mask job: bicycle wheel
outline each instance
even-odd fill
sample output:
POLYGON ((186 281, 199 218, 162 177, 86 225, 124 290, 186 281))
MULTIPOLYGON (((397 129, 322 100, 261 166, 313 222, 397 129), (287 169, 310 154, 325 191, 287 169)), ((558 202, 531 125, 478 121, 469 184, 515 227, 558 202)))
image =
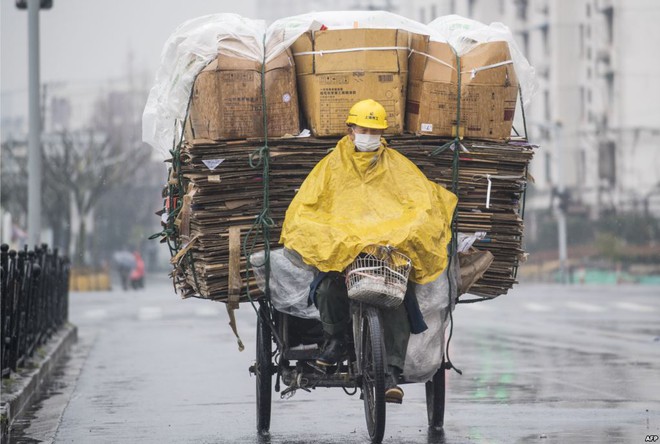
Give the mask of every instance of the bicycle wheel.
POLYGON ((377 309, 370 307, 365 307, 362 318, 360 320, 362 329, 361 338, 361 352, 360 356, 362 373, 362 389, 367 426, 370 438, 375 443, 380 443, 384 435, 386 415, 385 394, 385 351, 383 334, 377 309))
POLYGON ((270 427, 272 384, 272 339, 270 329, 263 317, 268 315, 268 310, 263 306, 259 308, 257 323, 256 352, 256 362, 255 366, 256 384, 257 414, 257 429, 259 433, 267 433, 270 427))
POLYGON ((434 375, 431 381, 426 382, 426 398, 428 422, 429 427, 436 430, 442 430, 444 423, 445 399, 445 370, 442 366, 434 375))

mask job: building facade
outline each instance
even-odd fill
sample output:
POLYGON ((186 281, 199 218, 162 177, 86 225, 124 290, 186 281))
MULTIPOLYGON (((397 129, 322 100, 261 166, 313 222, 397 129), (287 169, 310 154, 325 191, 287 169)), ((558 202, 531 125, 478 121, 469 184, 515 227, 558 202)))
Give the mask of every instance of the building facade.
POLYGON ((657 172, 660 168, 660 111, 657 105, 660 95, 660 60, 653 56, 652 42, 660 42, 660 2, 652 0, 411 0, 402 6, 401 14, 425 23, 445 14, 457 14, 486 23, 501 22, 510 27, 519 45, 536 71, 540 89, 526 111, 528 133, 531 141, 543 146, 533 163, 532 173, 536 181, 531 206, 540 209, 550 207, 553 191, 564 187, 570 192, 571 208, 583 211, 593 218, 610 211, 645 211, 660 216, 660 183, 657 172))

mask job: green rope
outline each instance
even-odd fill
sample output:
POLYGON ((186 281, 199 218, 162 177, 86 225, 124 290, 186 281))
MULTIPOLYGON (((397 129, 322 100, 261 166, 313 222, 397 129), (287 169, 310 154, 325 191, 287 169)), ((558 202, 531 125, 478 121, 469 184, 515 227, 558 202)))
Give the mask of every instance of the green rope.
POLYGON ((251 168, 255 169, 261 166, 262 170, 262 183, 263 187, 262 204, 262 210, 256 217, 253 225, 248 232, 244 239, 243 246, 243 250, 246 261, 246 294, 253 308, 258 312, 250 291, 249 281, 251 270, 251 266, 250 257, 254 251, 257 241, 256 235, 252 240, 251 245, 248 246, 251 238, 257 230, 261 231, 262 237, 264 244, 264 263, 262 264, 265 268, 265 284, 264 293, 268 301, 270 298, 270 233, 271 229, 275 224, 270 215, 270 151, 268 143, 268 120, 267 105, 266 82, 266 71, 265 36, 264 39, 264 53, 261 74, 262 117, 264 136, 264 144, 252 152, 248 157, 248 162, 251 168))
MULTIPOLYGON (((164 230, 149 237, 148 239, 165 238, 171 257, 173 257, 181 250, 182 246, 180 242, 178 231, 175 225, 175 221, 181 211, 183 204, 184 191, 181 155, 181 149, 184 139, 185 123, 188 118, 194 89, 191 89, 185 115, 181 125, 181 133, 178 142, 174 138, 172 149, 169 150, 172 157, 172 165, 168 171, 168 178, 167 195, 169 212, 167 214, 167 219, 164 230), (170 179, 170 173, 174 173, 176 180, 176 184, 169 183, 170 179)), ((193 277, 196 292, 201 295, 198 278, 194 264, 194 259, 192 251, 188 251, 185 256, 193 277)), ((181 261, 182 267, 185 262, 181 261)))
MULTIPOLYGON (((448 286, 450 301, 449 313, 450 319, 450 330, 445 349, 444 358, 446 358, 446 363, 442 366, 447 369, 453 369, 458 373, 462 375, 462 371, 454 366, 449 356, 449 348, 453 334, 453 311, 451 308, 451 300, 453 292, 452 285, 452 280, 449 275, 451 272, 452 262, 457 250, 457 229, 458 201, 452 215, 451 225, 452 227, 452 238, 450 244, 450 253, 447 267, 448 273, 448 286)), ((457 64, 457 104, 456 127, 455 139, 448 144, 454 144, 452 166, 452 192, 458 197, 459 160, 460 140, 461 112, 461 79, 460 58, 454 50, 457 64)), ((443 152, 446 148, 443 147, 438 148, 443 152)))
MULTIPOLYGON (((522 193, 522 197, 521 218, 524 222, 525 215, 526 201, 527 183, 527 179, 529 171, 529 165, 526 165, 525 170, 525 176, 524 187, 522 193)), ((528 137, 526 119, 524 104, 522 89, 519 83, 518 89, 519 88, 520 103, 522 115, 525 140, 527 142, 529 141, 528 137)), ((517 264, 514 269, 513 277, 517 280, 519 265, 517 264)))
POLYGON ((524 137, 527 142, 528 140, 528 134, 526 120, 526 119, 523 96, 521 85, 519 83, 518 88, 519 92, 521 109, 523 122, 524 137))

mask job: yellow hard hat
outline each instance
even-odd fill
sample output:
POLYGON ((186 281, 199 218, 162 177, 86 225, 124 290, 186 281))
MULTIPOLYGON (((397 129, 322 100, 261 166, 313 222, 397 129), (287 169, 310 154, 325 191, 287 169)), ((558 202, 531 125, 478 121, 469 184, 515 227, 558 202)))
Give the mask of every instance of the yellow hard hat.
POLYGON ((371 99, 367 99, 358 102, 351 107, 346 123, 356 125, 367 128, 378 129, 387 129, 388 126, 386 118, 387 114, 383 106, 379 103, 371 99))

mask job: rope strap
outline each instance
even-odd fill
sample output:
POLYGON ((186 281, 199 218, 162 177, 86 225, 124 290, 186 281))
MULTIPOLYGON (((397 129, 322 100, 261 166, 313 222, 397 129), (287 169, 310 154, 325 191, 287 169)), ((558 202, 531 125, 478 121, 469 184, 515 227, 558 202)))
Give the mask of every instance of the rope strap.
POLYGON ((472 69, 468 71, 464 71, 461 73, 470 73, 471 75, 471 79, 475 78, 477 73, 486 70, 498 67, 504 66, 509 64, 513 64, 513 60, 508 60, 506 61, 505 61, 472 69))
POLYGON ((366 47, 350 48, 329 50, 311 51, 302 52, 294 53, 293 56, 314 55, 318 55, 322 56, 325 54, 331 54, 352 52, 365 51, 381 51, 400 50, 404 50, 408 51, 410 49, 407 47, 390 46, 388 47, 366 47))
POLYGON ((412 49, 410 49, 410 53, 409 58, 414 52, 414 54, 418 54, 426 57, 449 68, 453 70, 457 70, 455 69, 457 68, 448 63, 440 59, 423 52, 412 49))

